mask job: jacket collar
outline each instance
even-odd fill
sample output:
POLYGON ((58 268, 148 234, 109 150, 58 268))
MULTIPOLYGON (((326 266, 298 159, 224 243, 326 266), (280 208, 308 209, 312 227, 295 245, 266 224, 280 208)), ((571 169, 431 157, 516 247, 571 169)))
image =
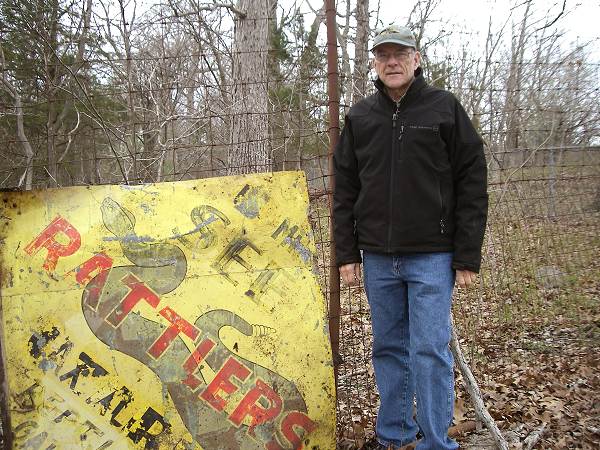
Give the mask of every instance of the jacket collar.
MULTIPOLYGON (((419 92, 426 84, 426 82, 423 76, 422 69, 423 68, 419 67, 414 72, 415 76, 414 80, 409 87, 403 98, 407 101, 412 98, 416 96, 419 92)), ((385 89, 385 86, 378 76, 374 83, 374 85, 383 96, 391 101, 393 101, 385 89)))

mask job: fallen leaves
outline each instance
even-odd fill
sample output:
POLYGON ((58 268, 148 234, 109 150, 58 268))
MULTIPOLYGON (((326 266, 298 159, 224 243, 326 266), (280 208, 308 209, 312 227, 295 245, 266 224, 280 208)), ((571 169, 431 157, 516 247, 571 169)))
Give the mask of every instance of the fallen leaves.
MULTIPOLYGON (((600 375, 599 364, 600 310, 597 298, 581 307, 580 314, 559 316, 543 322, 536 316, 529 326, 512 326, 499 322, 479 323, 475 341, 463 338, 463 349, 470 359, 486 405, 513 449, 535 448, 542 449, 600 449, 600 375), (543 426, 543 433, 535 435, 543 426)), ((343 321, 345 341, 344 365, 340 368, 338 434, 338 449, 359 449, 366 445, 374 434, 374 425, 377 408, 377 397, 370 359, 366 360, 362 352, 370 348, 369 316, 358 293, 353 293, 351 300, 353 309, 352 320, 343 321)), ((459 427, 470 427, 475 416, 468 397, 462 386, 462 380, 458 372, 454 424, 459 427)), ((473 431, 469 429, 457 438, 463 449, 495 448, 485 430, 473 431)))
MULTIPOLYGON (((522 424, 519 434, 519 442, 525 442, 526 438, 543 424, 547 424, 543 434, 534 448, 571 448, 594 449, 600 447, 600 435, 596 432, 600 426, 600 377, 597 333, 589 331, 598 327, 600 320, 596 301, 591 303, 589 309, 579 318, 559 318, 544 325, 524 330, 505 330, 502 334, 498 333, 493 346, 487 346, 486 340, 480 340, 478 344, 486 356, 486 366, 479 366, 479 372, 486 375, 478 377, 485 401, 491 414, 504 430, 513 429, 522 424), (502 346, 497 346, 498 339, 504 340, 502 346)), ((459 390, 459 399, 467 394, 459 390)))

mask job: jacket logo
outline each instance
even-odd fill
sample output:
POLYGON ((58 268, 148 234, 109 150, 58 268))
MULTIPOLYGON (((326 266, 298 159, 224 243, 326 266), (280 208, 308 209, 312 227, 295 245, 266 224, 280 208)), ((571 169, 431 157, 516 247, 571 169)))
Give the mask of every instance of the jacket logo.
POLYGON ((440 131, 439 130, 439 126, 435 126, 417 125, 407 125, 408 128, 413 129, 426 130, 436 132, 440 131))

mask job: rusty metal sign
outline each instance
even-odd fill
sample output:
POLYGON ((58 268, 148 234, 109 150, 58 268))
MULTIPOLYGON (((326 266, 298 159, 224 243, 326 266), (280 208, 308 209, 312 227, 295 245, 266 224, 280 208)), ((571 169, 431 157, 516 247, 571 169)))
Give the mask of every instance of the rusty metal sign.
POLYGON ((13 448, 42 449, 122 449, 126 448, 232 450, 333 449, 335 421, 334 381, 324 299, 312 269, 315 247, 307 215, 308 204, 306 180, 299 171, 136 186, 102 186, 2 193, 0 232, 2 263, 1 297, 3 362, 13 448))

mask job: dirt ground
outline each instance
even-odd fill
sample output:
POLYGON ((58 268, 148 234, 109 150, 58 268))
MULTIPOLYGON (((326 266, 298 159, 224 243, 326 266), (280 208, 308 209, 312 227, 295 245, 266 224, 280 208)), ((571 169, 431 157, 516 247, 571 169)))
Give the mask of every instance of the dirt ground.
MULTIPOLYGON (((564 314, 556 313, 555 305, 540 314, 521 317, 516 325, 478 324, 475 346, 461 338, 461 344, 478 382, 487 407, 511 449, 599 449, 600 443, 600 292, 594 287, 583 300, 564 308, 564 314), (532 447, 527 446, 531 440, 537 442, 532 447), (535 433, 540 431, 539 438, 534 439, 535 433)), ((360 394, 359 403, 371 399, 371 408, 352 409, 353 424, 349 428, 346 423, 339 426, 338 449, 366 449, 374 433, 373 426, 376 410, 376 395, 370 385, 374 382, 371 369, 361 376, 353 376, 352 382, 364 382, 365 386, 351 391, 342 381, 340 389, 342 396, 360 394)), ((457 394, 454 425, 466 424, 476 419, 468 394, 464 390, 461 376, 457 373, 457 394)), ((462 449, 495 449, 488 431, 477 423, 477 429, 460 435, 456 438, 462 449)), ((345 406, 342 401, 339 419, 344 420, 345 406)))
MULTIPOLYGON (((518 173, 518 178, 497 179, 490 190, 490 211, 484 246, 484 263, 474 292, 464 295, 459 292, 454 301, 453 314, 462 349, 479 385, 486 407, 512 449, 600 449, 600 316, 599 199, 597 187, 586 181, 597 176, 597 164, 587 166, 565 167, 561 173, 560 192, 551 215, 547 212, 549 183, 543 168, 531 168, 518 173)), ((355 288, 341 287, 340 352, 334 358, 339 364, 337 450, 366 449, 374 434, 378 398, 370 356, 371 345, 369 309, 362 285, 355 288)), ((458 371, 454 425, 462 425, 476 419, 458 371)), ((486 430, 480 428, 456 437, 462 448, 473 449, 493 448, 486 430)), ((319 264, 324 273, 329 261, 328 245, 321 245, 319 264)), ((314 203, 313 217, 327 217, 327 205, 314 203)), ((318 242, 328 242, 327 227, 317 234, 318 242)), ((315 229, 322 222, 315 220, 315 229)))
MULTIPOLYGON (((511 448, 520 449, 529 434, 543 428, 540 440, 534 448, 543 449, 600 449, 600 312, 597 300, 581 308, 578 317, 557 316, 551 321, 525 332, 507 328, 495 335, 504 337, 483 344, 485 361, 481 366, 480 386, 490 413, 501 429, 507 432, 507 440, 512 439, 511 448)), ((486 448, 476 435, 465 437, 462 443, 464 448, 486 448)), ((465 393, 459 390, 458 405, 464 407, 466 416, 472 416, 465 393)))

